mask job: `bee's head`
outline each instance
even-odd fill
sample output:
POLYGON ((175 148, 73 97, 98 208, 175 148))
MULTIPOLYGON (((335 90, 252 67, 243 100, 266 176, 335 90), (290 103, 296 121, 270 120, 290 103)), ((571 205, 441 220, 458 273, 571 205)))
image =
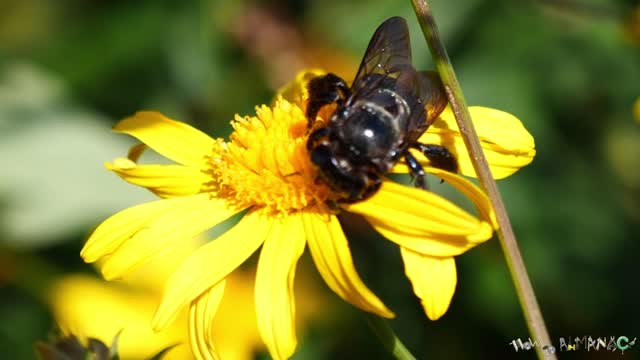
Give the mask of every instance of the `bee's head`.
POLYGON ((313 131, 308 138, 307 145, 311 162, 318 171, 318 178, 331 188, 336 194, 340 202, 355 202, 365 199, 377 191, 380 185, 381 181, 375 170, 368 166, 359 165, 350 154, 348 147, 345 147, 342 141, 339 141, 331 136, 329 129, 325 127, 313 131))

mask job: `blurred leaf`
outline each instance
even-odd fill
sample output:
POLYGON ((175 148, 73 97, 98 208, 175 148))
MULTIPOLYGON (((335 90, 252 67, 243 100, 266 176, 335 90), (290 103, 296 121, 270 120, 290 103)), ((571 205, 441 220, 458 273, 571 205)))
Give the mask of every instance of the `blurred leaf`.
POLYGON ((0 166, 3 170, 0 174, 0 196, 3 206, 0 210, 3 240, 17 246, 28 246, 41 245, 63 240, 70 232, 88 228, 106 215, 129 205, 152 198, 149 194, 127 185, 105 170, 102 164, 117 156, 125 154, 132 141, 111 133, 106 119, 95 113, 72 106, 63 102, 59 83, 39 74, 40 70, 31 70, 23 64, 10 69, 0 85, 0 111, 0 125, 5 129, 0 135, 0 166), (39 92, 30 91, 37 88, 39 92))
MULTIPOLYGON (((383 21, 392 16, 403 16, 409 24, 413 55, 413 62, 419 70, 433 68, 429 51, 409 1, 399 2, 380 0, 365 1, 361 0, 345 2, 339 1, 322 1, 316 0, 311 2, 310 14, 307 18, 319 41, 327 42, 329 46, 344 49, 349 49, 359 60, 363 56, 369 41, 375 30, 383 21)), ((432 4, 439 28, 444 40, 447 44, 474 14, 474 10, 479 2, 478 0, 453 0, 449 1, 439 1, 432 4)))
POLYGON ((32 47, 34 43, 38 43, 51 37, 51 29, 58 25, 58 21, 62 8, 54 5, 56 3, 45 0, 4 0, 0 6, 0 51, 23 51, 32 47))
POLYGON ((605 147, 608 162, 612 170, 618 177, 624 186, 633 189, 640 189, 640 159, 637 154, 640 154, 640 128, 635 124, 629 122, 626 124, 622 124, 611 129, 607 135, 605 147))
POLYGON ((125 6, 115 6, 106 10, 89 13, 85 19, 78 19, 65 28, 65 33, 49 44, 39 56, 44 64, 61 75, 73 86, 77 85, 87 89, 96 89, 113 74, 114 70, 144 58, 152 60, 149 56, 162 42, 162 37, 166 29, 166 17, 169 10, 155 2, 141 1, 129 3, 125 6))

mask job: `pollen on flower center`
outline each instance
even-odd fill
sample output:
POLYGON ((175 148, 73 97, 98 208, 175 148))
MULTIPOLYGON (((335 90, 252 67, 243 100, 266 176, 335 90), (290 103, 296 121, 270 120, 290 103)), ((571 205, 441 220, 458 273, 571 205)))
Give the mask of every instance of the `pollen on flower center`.
POLYGON ((205 190, 211 192, 217 197, 224 198, 236 205, 244 207, 255 206, 263 206, 276 213, 283 214, 302 209, 317 202, 324 202, 330 194, 328 187, 315 182, 316 173, 309 159, 306 148, 307 120, 300 108, 282 99, 278 99, 273 107, 263 105, 256 108, 256 116, 236 117, 231 123, 234 129, 229 142, 218 139, 209 161, 210 167, 204 171, 213 178, 207 185, 205 190))

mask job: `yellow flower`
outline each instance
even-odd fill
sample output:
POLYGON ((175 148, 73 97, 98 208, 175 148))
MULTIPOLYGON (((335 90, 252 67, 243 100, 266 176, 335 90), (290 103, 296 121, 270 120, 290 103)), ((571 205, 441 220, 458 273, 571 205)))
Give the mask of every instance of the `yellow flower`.
POLYGON ((193 357, 189 346, 187 317, 186 310, 178 316, 178 320, 160 332, 154 332, 150 324, 155 309, 162 295, 162 287, 167 278, 188 255, 196 249, 198 243, 192 239, 184 242, 181 247, 169 253, 161 254, 128 275, 124 282, 109 283, 86 274, 69 274, 56 279, 47 291, 47 299, 55 319, 64 334, 72 334, 84 339, 93 337, 109 345, 118 333, 117 352, 121 359, 147 359, 164 349, 176 345, 165 355, 164 359, 187 359, 193 357))
MULTIPOLYGON (((160 257, 138 269, 133 276, 128 276, 125 283, 109 283, 86 274, 65 275, 54 282, 48 292, 48 300, 56 321, 64 334, 73 334, 85 339, 93 336, 109 346, 119 332, 117 351, 121 359, 147 359, 164 349, 172 347, 162 359, 193 359, 193 354, 189 345, 187 308, 180 314, 177 320, 161 332, 153 332, 151 321, 155 309, 162 296, 162 282, 194 248, 195 242, 188 242, 184 246, 160 257)), ((220 306, 220 312, 212 326, 212 331, 215 335, 218 353, 225 358, 240 360, 254 359, 253 353, 264 349, 256 324, 253 308, 253 272, 255 268, 237 270, 228 278, 225 296, 220 306)), ((313 286, 306 284, 296 289, 303 300, 297 316, 298 324, 303 325, 312 317, 316 317, 326 311, 326 302, 320 292, 313 286)))
MULTIPOLYGON (((227 276, 261 246, 254 291, 259 333, 273 358, 282 359, 292 355, 297 344, 293 320, 295 312, 293 284, 297 262, 307 245, 318 270, 329 287, 341 298, 361 309, 389 319, 395 315, 362 281, 356 272, 347 241, 335 213, 325 202, 332 197, 332 191, 317 179, 306 149, 305 82, 312 73, 301 73, 294 83, 286 87, 272 106, 257 106, 256 116, 237 117, 231 124, 234 129, 229 142, 213 139, 186 124, 169 119, 156 112, 141 112, 117 124, 113 130, 135 137, 177 165, 142 165, 135 163, 140 151, 134 150, 127 159, 119 158, 106 166, 127 181, 147 188, 164 199, 124 210, 103 222, 90 237, 81 253, 85 261, 94 262, 104 258, 101 269, 106 279, 120 278, 160 252, 178 248, 181 242, 205 231, 242 212, 243 216, 239 223, 189 256, 170 277, 165 286, 163 298, 153 320, 154 328, 160 330, 168 326, 184 307, 189 307, 193 349, 199 359, 216 357, 210 325, 224 291, 227 276)), ((406 273, 429 318, 437 319, 446 312, 455 288, 456 272, 453 257, 487 240, 492 236, 495 219, 486 195, 472 183, 458 175, 427 167, 427 171, 447 181, 471 199, 478 210, 479 219, 436 194, 385 180, 377 193, 365 201, 342 206, 343 210, 361 214, 384 236, 400 246, 406 273)), ((533 141, 518 120, 504 112, 484 112, 507 139, 492 137, 493 126, 478 127, 490 132, 481 134, 501 162, 498 166, 511 172, 531 160, 533 141), (524 150, 511 145, 525 138, 524 150), (508 133, 513 128, 525 133, 508 133), (508 121, 515 121, 520 126, 511 126, 508 121)), ((446 145, 457 141, 455 131, 447 128, 444 118, 437 137, 446 145)), ((463 152, 459 151, 462 169, 466 171, 463 152)))
POLYGON ((636 122, 640 123, 640 97, 634 102, 633 109, 633 114, 636 121, 636 122))
MULTIPOLYGON (((118 340, 117 352, 122 359, 137 359, 148 358, 166 348, 178 344, 188 344, 186 315, 161 332, 155 333, 149 324, 159 298, 158 294, 102 281, 85 274, 67 275, 56 281, 51 288, 49 299, 56 320, 65 334, 73 334, 83 338, 95 337, 106 344, 111 344, 114 337, 122 330, 118 340)), ((166 359, 191 358, 191 352, 188 346, 177 346, 167 354, 166 359)))

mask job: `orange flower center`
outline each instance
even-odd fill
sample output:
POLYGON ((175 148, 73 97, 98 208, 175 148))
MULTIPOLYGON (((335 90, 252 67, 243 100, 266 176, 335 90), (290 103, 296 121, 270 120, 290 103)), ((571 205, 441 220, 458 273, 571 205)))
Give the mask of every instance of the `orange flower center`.
POLYGON ((272 108, 265 105, 256 108, 256 116, 241 117, 237 115, 231 124, 234 129, 229 142, 218 139, 209 160, 210 167, 205 171, 213 178, 206 188, 213 196, 224 198, 239 207, 264 207, 277 214, 285 215, 317 203, 323 203, 330 194, 330 190, 324 184, 315 182, 316 172, 311 163, 306 148, 307 120, 303 112, 299 107, 280 98, 272 108))

